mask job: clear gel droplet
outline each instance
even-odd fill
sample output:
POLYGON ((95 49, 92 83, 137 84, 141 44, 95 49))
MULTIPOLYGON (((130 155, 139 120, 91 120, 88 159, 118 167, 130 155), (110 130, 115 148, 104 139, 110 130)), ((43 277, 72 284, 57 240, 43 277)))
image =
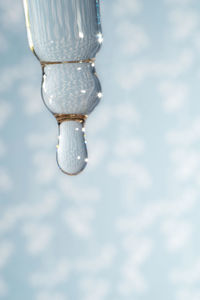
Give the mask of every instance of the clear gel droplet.
POLYGON ((82 171, 85 167, 88 159, 87 152, 84 129, 84 122, 76 121, 66 121, 59 124, 59 137, 57 149, 57 161, 60 168, 63 172, 69 175, 76 175, 82 171))

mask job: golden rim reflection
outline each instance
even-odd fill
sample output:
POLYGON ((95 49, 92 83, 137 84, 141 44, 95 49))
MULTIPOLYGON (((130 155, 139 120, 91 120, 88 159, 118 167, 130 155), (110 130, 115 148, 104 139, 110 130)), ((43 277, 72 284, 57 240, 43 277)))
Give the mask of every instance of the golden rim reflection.
POLYGON ((84 123, 88 116, 87 115, 77 114, 54 114, 55 117, 59 125, 60 124, 63 122, 70 121, 76 121, 82 123, 84 123))
POLYGON ((79 63, 93 63, 95 62, 95 58, 92 58, 90 59, 75 60, 73 61, 62 61, 54 62, 40 61, 40 62, 43 68, 44 67, 48 65, 64 64, 68 64, 79 63))

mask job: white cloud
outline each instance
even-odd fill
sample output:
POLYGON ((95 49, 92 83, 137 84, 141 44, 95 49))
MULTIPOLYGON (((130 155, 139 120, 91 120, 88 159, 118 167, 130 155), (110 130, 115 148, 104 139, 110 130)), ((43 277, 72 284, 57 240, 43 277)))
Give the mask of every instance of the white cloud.
POLYGON ((146 167, 139 163, 135 162, 134 162, 128 158, 125 160, 111 161, 108 165, 108 172, 114 176, 120 177, 123 176, 128 176, 129 178, 136 188, 140 188, 145 189, 150 187, 152 183, 152 179, 149 173, 146 168, 146 167))
POLYGON ((3 157, 5 155, 6 151, 6 147, 5 143, 1 140, 0 141, 0 157, 3 157))
POLYGON ((171 219, 167 219, 167 220, 163 222, 161 226, 161 230, 164 234, 166 237, 166 246, 168 250, 172 252, 179 251, 185 247, 191 240, 192 228, 192 224, 182 220, 171 219))
POLYGON ((89 163, 87 167, 89 172, 91 169, 91 171, 95 169, 95 168, 103 163, 106 155, 109 149, 109 146, 107 142, 106 144, 106 141, 102 139, 96 139, 96 141, 94 137, 93 142, 90 139, 90 143, 92 146, 92 151, 89 155, 89 160, 88 158, 89 163))
POLYGON ((195 205, 197 202, 199 196, 195 188, 186 188, 182 189, 182 193, 178 197, 171 199, 164 199, 147 204, 144 207, 140 212, 140 214, 132 215, 126 215, 119 218, 116 225, 118 230, 122 233, 132 234, 140 234, 155 224, 160 218, 163 220, 170 218, 177 218, 185 215, 193 210, 195 205))
POLYGON ((43 288, 54 288, 58 286, 63 283, 67 282, 69 277, 71 266, 70 268, 70 264, 66 258, 63 258, 53 264, 50 264, 48 269, 44 272, 42 269, 38 272, 31 274, 30 280, 33 287, 43 288))
POLYGON ((176 300, 199 300, 200 298, 200 290, 197 286, 197 288, 192 287, 191 289, 191 287, 187 287, 183 286, 184 287, 180 287, 177 291, 176 296, 176 300))
POLYGON ((183 284, 185 287, 186 285, 190 286, 195 284, 199 284, 200 280, 200 260, 198 257, 197 259, 188 265, 188 267, 183 267, 185 266, 180 267, 180 269, 177 268, 172 271, 170 277, 173 284, 183 284))
POLYGON ((167 143, 172 146, 181 147, 187 148, 191 146, 199 140, 200 136, 200 117, 197 117, 184 127, 185 128, 182 127, 178 129, 174 129, 167 132, 166 137, 167 143))
POLYGON ((55 153, 54 155, 50 154, 46 151, 39 151, 34 154, 34 156, 33 161, 36 166, 36 180, 41 184, 46 184, 50 182, 55 178, 55 174, 57 174, 58 170, 58 168, 55 159, 55 153))
POLYGON ((58 292, 46 291, 41 291, 37 293, 36 298, 35 300, 66 300, 68 299, 66 295, 62 293, 58 292))
POLYGON ((113 3, 113 12, 114 16, 119 17, 123 17, 128 15, 132 16, 137 14, 141 12, 142 8, 142 4, 141 1, 137 0, 118 0, 113 3))
POLYGON ((46 250, 49 246, 52 240, 54 232, 53 228, 51 226, 44 224, 29 223, 25 223, 25 225, 23 227, 23 232, 27 239, 27 248, 30 254, 31 253, 33 255, 37 255, 46 250))
POLYGON ((65 213, 64 211, 63 217, 64 221, 73 233, 74 233, 80 237, 85 239, 89 238, 92 234, 93 233, 93 229, 92 222, 95 216, 95 212, 94 208, 85 206, 83 207, 79 207, 69 208, 65 213))
POLYGON ((2 269, 7 263, 13 252, 14 248, 13 244, 9 241, 5 241, 4 240, 0 241, 0 269, 2 269))
POLYGON ((129 157, 140 155, 144 153, 144 143, 142 139, 140 138, 134 138, 124 139, 122 138, 118 140, 117 139, 116 144, 113 145, 115 155, 125 158, 131 158, 129 157))
POLYGON ((183 108, 187 100, 188 96, 188 91, 189 89, 187 84, 179 82, 171 81, 162 81, 159 86, 159 90, 163 98, 163 106, 165 111, 171 113, 179 111, 182 107, 183 108))
POLYGON ((182 6, 191 4, 195 1, 193 0, 165 0, 165 1, 167 4, 178 5, 182 6))
POLYGON ((140 52, 147 47, 149 43, 149 39, 147 35, 142 27, 136 24, 134 24, 127 20, 124 21, 119 23, 116 28, 116 33, 118 34, 120 41, 121 39, 120 45, 121 49, 125 55, 132 55, 136 54, 140 52))
POLYGON ((110 286, 108 281, 105 279, 86 278, 85 278, 80 281, 80 286, 82 290, 82 299, 85 300, 104 300, 107 296, 110 290, 110 286))
POLYGON ((137 124, 140 120, 140 115, 136 108, 134 106, 131 102, 131 100, 127 101, 124 101, 123 99, 123 103, 116 104, 112 109, 112 114, 113 112, 114 117, 118 122, 122 121, 128 123, 128 124, 135 123, 137 124))
MULTIPOLYGON (((5 67, 0 70, 1 83, 0 88, 0 92, 9 92, 12 87, 16 93, 16 84, 18 84, 18 88, 25 86, 26 86, 26 84, 33 86, 33 81, 34 79, 34 83, 38 78, 38 74, 40 77, 41 73, 39 64, 35 63, 35 58, 29 59, 25 58, 18 63, 10 65, 7 64, 5 67)), ((38 81, 38 88, 40 91, 40 81, 38 81)), ((28 101, 27 98, 26 101, 28 101)))
POLYGON ((12 179, 11 178, 7 171, 8 170, 6 170, 2 168, 0 168, 0 191, 10 191, 12 189, 13 185, 12 179))
POLYGON ((49 128, 48 132, 43 132, 43 131, 39 133, 30 133, 27 138, 27 143, 31 149, 49 149, 50 146, 55 144, 57 141, 57 130, 56 126, 51 127, 53 128, 49 128))
POLYGON ((0 298, 1 296, 3 300, 3 296, 4 298, 5 296, 8 292, 8 286, 4 279, 0 277, 0 298))
POLYGON ((77 203, 83 203, 83 207, 86 203, 96 202, 101 198, 101 194, 100 189, 94 186, 84 186, 82 185, 78 186, 73 182, 68 181, 66 184, 66 178, 61 178, 59 181, 59 185, 62 192, 74 202, 77 203))
POLYGON ((0 226, 0 233, 3 234, 13 229, 14 225, 15 227, 19 221, 27 221, 38 219, 36 220, 41 219, 55 212, 57 207, 58 202, 59 200, 56 192, 52 191, 49 191, 46 195, 33 203, 23 203, 15 205, 11 205, 5 210, 6 211, 1 213, 0 226))
POLYGON ((110 268, 113 263, 114 260, 116 255, 116 248, 112 245, 104 245, 101 250, 99 254, 96 255, 96 257, 84 258, 77 259, 75 262, 74 267, 78 272, 84 272, 84 274, 87 272, 92 273, 97 273, 103 270, 110 268))
POLYGON ((23 9, 22 2, 18 1, 8 0, 4 1, 0 1, 1 15, 1 24, 7 29, 11 29, 9 30, 15 31, 22 28, 23 22, 25 23, 25 19, 23 13, 23 9))
POLYGON ((21 84, 19 87, 19 93, 20 97, 24 100, 23 103, 23 108, 26 114, 28 115, 32 115, 37 114, 43 111, 44 109, 44 104, 41 98, 40 85, 36 86, 31 83, 27 83, 25 84, 21 84))
POLYGON ((1 31, 0 34, 0 46, 1 44, 0 48, 0 52, 5 52, 7 50, 8 46, 8 42, 5 36, 1 31))
POLYGON ((200 136, 200 122, 199 117, 197 117, 184 127, 178 129, 169 131, 166 135, 166 139, 168 144, 172 147, 171 151, 170 156, 171 161, 174 168, 173 174, 176 181, 185 183, 189 181, 189 180, 193 180, 193 184, 199 186, 200 162, 200 155, 198 147, 198 144, 200 136))
POLYGON ((188 71, 193 65, 194 61, 194 55, 193 51, 185 49, 176 57, 174 55, 172 59, 157 61, 151 61, 139 60, 136 62, 124 66, 122 65, 119 72, 116 75, 116 80, 120 87, 126 90, 129 90, 141 84, 145 80, 150 77, 151 79, 154 78, 161 80, 165 79, 166 80, 173 80, 177 78, 181 75, 188 71))
POLYGON ((3 100, 0 100, 0 128, 2 128, 9 118, 12 112, 12 108, 11 104, 7 101, 3 100))
POLYGON ((152 251, 152 240, 145 238, 136 238, 133 234, 126 236, 123 243, 126 251, 125 259, 121 268, 121 276, 118 289, 120 293, 124 296, 129 296, 133 294, 133 292, 142 293, 146 291, 148 286, 146 281, 140 269, 146 261, 150 255, 152 251))
POLYGON ((123 280, 119 283, 118 290, 119 288, 119 293, 125 297, 130 296, 135 292, 140 293, 144 293, 147 289, 147 284, 143 276, 138 270, 134 269, 129 266, 129 267, 122 268, 121 272, 123 277, 123 280))
POLYGON ((172 26, 171 30, 173 35, 175 39, 181 40, 185 39, 189 37, 193 37, 194 36, 194 32, 198 29, 199 21, 199 17, 196 11, 191 10, 187 9, 187 10, 176 9, 172 11, 171 10, 169 17, 170 23, 171 21, 172 26))
POLYGON ((196 174, 198 171, 200 167, 200 155, 199 151, 194 150, 190 150, 178 149, 172 152, 172 159, 174 163, 175 167, 175 170, 174 175, 177 180, 182 182, 186 181, 196 174))
POLYGON ((101 132, 102 132, 107 129, 110 123, 111 123, 114 116, 113 115, 113 107, 108 105, 107 106, 105 102, 103 106, 100 105, 91 115, 88 119, 86 125, 86 130, 89 134, 95 135, 101 132))

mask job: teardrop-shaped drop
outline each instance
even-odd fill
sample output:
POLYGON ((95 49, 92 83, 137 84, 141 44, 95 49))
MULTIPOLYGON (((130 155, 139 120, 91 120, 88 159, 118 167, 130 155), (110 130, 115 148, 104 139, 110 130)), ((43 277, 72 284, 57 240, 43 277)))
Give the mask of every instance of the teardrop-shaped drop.
POLYGON ((88 158, 86 145, 85 136, 84 122, 76 121, 66 121, 59 124, 59 140, 57 148, 57 161, 60 168, 63 172, 69 175, 76 175, 82 171, 85 167, 87 163, 88 158))

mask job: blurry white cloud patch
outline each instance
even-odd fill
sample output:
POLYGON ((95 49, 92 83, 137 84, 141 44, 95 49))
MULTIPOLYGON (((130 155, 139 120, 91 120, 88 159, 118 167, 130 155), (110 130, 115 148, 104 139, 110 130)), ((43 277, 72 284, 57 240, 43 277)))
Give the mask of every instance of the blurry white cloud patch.
POLYGON ((173 130, 169 131, 166 135, 167 142, 171 148, 170 158, 172 163, 174 167, 174 178, 179 182, 186 182, 190 180, 193 180, 196 187, 199 186, 200 162, 200 156, 198 148, 198 144, 200 137, 200 124, 199 117, 198 117, 191 121, 189 125, 184 128, 173 130))
POLYGON ((176 40, 177 39, 183 40, 190 37, 194 37, 194 32, 198 29, 199 23, 199 17, 195 10, 191 10, 187 9, 184 10, 176 9, 172 11, 171 10, 169 17, 169 18, 172 25, 171 31, 172 29, 172 34, 176 40))
POLYGON ((0 100, 0 128, 4 126, 4 125, 7 121, 11 115, 12 111, 12 107, 8 101, 4 100, 0 100))
POLYGON ((44 107, 44 104, 41 98, 41 96, 40 87, 35 85, 29 84, 24 84, 22 83, 19 88, 19 94, 20 96, 23 100, 23 108, 26 114, 28 115, 32 115, 37 114, 43 111, 44 107))
POLYGON ((2 215, 0 221, 0 234, 6 234, 11 231, 17 226, 20 221, 27 221, 27 219, 30 223, 30 220, 34 221, 36 220, 45 218, 45 217, 50 215, 54 212, 55 212, 58 201, 59 201, 57 196, 53 191, 49 191, 43 198, 41 197, 38 201, 34 201, 34 203, 23 203, 16 205, 17 204, 12 205, 8 208, 3 211, 2 210, 2 215))
POLYGON ((183 267, 179 269, 175 269, 171 272, 170 276, 173 283, 175 284, 179 284, 184 283, 182 284, 191 286, 193 284, 199 283, 200 277, 200 261, 199 257, 195 260, 193 257, 193 262, 190 266, 186 267, 183 267))
POLYGON ((176 147, 180 145, 185 147, 187 148, 194 144, 198 142, 200 137, 200 116, 195 117, 190 123, 183 128, 183 127, 176 129, 171 130, 166 133, 166 139, 169 144, 176 147))
POLYGON ((0 241, 0 299, 2 296, 2 300, 5 297, 8 291, 8 287, 7 283, 4 278, 1 274, 3 274, 3 269, 4 269, 11 258, 15 249, 14 245, 8 240, 3 239, 1 240, 0 241))
POLYGON ((114 108, 113 106, 113 111, 114 117, 118 122, 120 121, 124 121, 127 123, 138 123, 140 120, 140 115, 134 104, 131 103, 131 98, 129 101, 123 100, 123 103, 116 104, 114 108))
POLYGON ((64 294, 60 292, 45 291, 41 291, 37 293, 35 300, 66 300, 68 299, 66 295, 67 294, 64 294))
POLYGON ((188 221, 168 219, 162 223, 161 230, 164 234, 166 238, 166 246, 168 250, 174 252, 172 251, 178 252, 180 249, 185 247, 190 241, 192 237, 192 224, 187 222, 188 221))
POLYGON ((0 52, 5 52, 8 48, 8 42, 5 36, 0 32, 0 43, 1 47, 0 48, 0 52))
POLYGON ((117 156, 126 158, 134 156, 141 155, 144 151, 145 146, 144 145, 144 141, 141 140, 141 138, 131 138, 127 141, 126 139, 121 139, 117 140, 115 145, 114 146, 114 152, 117 156))
POLYGON ((83 206, 85 207, 79 207, 69 208, 63 215, 63 219, 66 224, 74 234, 78 235, 81 238, 87 239, 91 236, 93 232, 92 221, 94 220, 95 216, 95 210, 91 207, 83 206))
POLYGON ((3 297, 1 298, 5 297, 8 291, 8 287, 4 279, 1 278, 1 275, 0 277, 0 297, 3 297))
POLYGON ((179 300, 191 300, 189 299, 198 300, 200 297, 200 289, 197 287, 198 288, 184 287, 179 289, 178 290, 176 295, 176 299, 179 300))
POLYGON ((94 203, 100 200, 101 198, 101 193, 98 187, 92 186, 84 186, 82 183, 77 189, 77 187, 75 184, 75 183, 68 181, 66 184, 66 180, 65 178, 61 178, 59 181, 59 185, 62 192, 69 197, 70 201, 70 202, 79 203, 83 205, 84 207, 86 204, 87 203, 94 203))
POLYGON ((120 40, 124 41, 120 43, 120 46, 122 50, 125 55, 131 55, 139 53, 149 45, 149 38, 142 27, 137 25, 138 24, 134 24, 127 20, 119 23, 116 28, 116 32, 118 35, 120 40))
POLYGON ((57 165, 55 159, 55 153, 53 156, 52 152, 50 155, 47 151, 39 151, 34 154, 33 161, 37 169, 36 174, 36 180, 41 184, 46 184, 50 182, 54 179, 57 169, 57 165))
POLYGON ((6 152, 6 147, 5 143, 1 140, 0 141, 0 158, 4 156, 6 152))
POLYGON ((120 293, 125 296, 131 295, 134 291, 137 293, 142 293, 146 292, 147 288, 147 283, 140 269, 150 255, 152 251, 152 244, 151 240, 145 239, 137 239, 131 237, 132 242, 130 244, 130 237, 129 240, 129 248, 127 248, 126 258, 123 264, 121 271, 121 276, 122 276, 120 281, 119 288, 120 293))
POLYGON ((176 150, 172 153, 172 159, 176 167, 174 175, 177 180, 182 181, 186 181, 192 177, 196 175, 195 174, 199 173, 200 169, 200 156, 199 151, 196 151, 192 149, 190 150, 185 150, 181 148, 176 150))
POLYGON ((109 268, 112 266, 115 259, 117 250, 115 246, 113 245, 104 245, 100 251, 99 255, 98 253, 93 259, 93 257, 87 258, 83 258, 79 259, 75 262, 74 263, 74 267, 78 272, 91 273, 97 273, 101 271, 109 268))
POLYGON ((141 12, 142 8, 142 1, 138 0, 131 0, 133 1, 127 0, 118 0, 114 2, 113 7, 113 12, 114 16, 119 17, 127 16, 128 15, 133 16, 131 15, 136 15, 141 12))
POLYGON ((105 279, 100 279, 92 278, 88 277, 90 278, 85 278, 80 280, 80 287, 82 291, 82 299, 85 300, 91 300, 95 299, 96 300, 104 300, 107 296, 110 290, 109 282, 105 279))
POLYGON ((0 243, 0 270, 6 265, 12 255, 14 251, 14 245, 9 241, 5 240, 1 240, 0 243))
POLYGON ((13 186, 13 182, 8 172, 8 171, 3 168, 0 168, 0 191, 6 192, 4 191, 9 191, 11 190, 13 186))
POLYGON ((176 288, 177 288, 176 299, 179 300, 189 300, 191 299, 198 300, 200 295, 199 285, 200 271, 200 261, 198 256, 195 260, 193 257, 191 265, 189 266, 184 266, 177 268, 173 268, 175 269, 171 271, 170 276, 171 281, 176 288))
POLYGON ((87 122, 86 127, 86 131, 88 132, 88 136, 89 134, 97 136, 99 132, 101 132, 108 128, 113 119, 113 108, 112 106, 107 104, 104 107, 100 105, 91 115, 88 119, 87 122))
POLYGON ((188 85, 186 83, 182 83, 173 81, 163 81, 159 86, 159 90, 163 99, 163 106, 165 111, 171 113, 173 113, 179 110, 184 107, 185 104, 188 99, 189 91, 188 85))
POLYGON ((56 288, 58 286, 62 283, 67 283, 68 279, 69 279, 70 271, 71 268, 68 259, 64 258, 60 259, 53 264, 53 263, 49 264, 49 265, 46 270, 42 270, 42 268, 38 271, 30 275, 30 282, 33 287, 36 287, 42 289, 56 288))
MULTIPOLYGON (((103 139, 94 139, 94 142, 90 153, 89 160, 88 171, 93 170, 99 165, 100 165, 105 162, 104 161, 106 155, 109 149, 109 144, 103 139)), ((91 145, 92 141, 90 138, 90 143, 91 145)))
POLYGON ((13 30, 17 30, 19 29, 21 24, 23 24, 24 18, 23 8, 22 3, 18 1, 8 0, 6 1, 0 1, 1 17, 1 24, 7 29, 13 30))
POLYGON ((197 0, 166 0, 164 1, 168 4, 177 5, 183 6, 181 5, 188 5, 192 4, 197 0))
POLYGON ((137 188, 145 189, 150 187, 152 183, 152 179, 148 171, 145 166, 137 162, 135 162, 131 161, 129 157, 125 160, 111 161, 108 165, 108 172, 114 176, 120 177, 121 176, 128 176, 129 180, 131 179, 132 183, 134 182, 134 186, 137 188))
POLYGON ((173 80, 177 79, 180 75, 185 73, 191 69, 193 65, 194 61, 194 52, 188 49, 183 49, 180 53, 176 58, 159 60, 151 61, 147 61, 144 57, 143 61, 139 60, 137 62, 133 62, 121 67, 121 72, 116 74, 116 81, 122 88, 126 90, 130 90, 140 85, 141 87, 141 83, 150 78, 154 78, 155 80, 159 79, 159 81, 163 79, 168 80, 173 80))
POLYGON ((41 132, 35 133, 37 132, 30 133, 27 137, 27 142, 28 146, 32 149, 49 149, 50 145, 54 145, 57 141, 57 130, 56 125, 55 127, 49 128, 50 129, 46 132, 41 132))
POLYGON ((54 233, 52 226, 45 224, 29 223, 25 223, 22 230, 27 240, 27 248, 30 254, 35 255, 37 255, 46 250, 49 246, 52 241, 54 233))

